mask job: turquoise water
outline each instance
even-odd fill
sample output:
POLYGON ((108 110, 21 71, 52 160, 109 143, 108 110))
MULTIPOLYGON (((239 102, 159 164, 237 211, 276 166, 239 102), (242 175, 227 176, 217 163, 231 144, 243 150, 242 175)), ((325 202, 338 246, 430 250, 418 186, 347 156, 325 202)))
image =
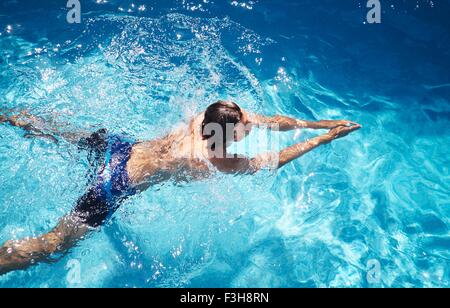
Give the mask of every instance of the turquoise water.
MULTIPOLYGON (((449 5, 447 1, 384 1, 381 25, 365 24, 365 1, 247 1, 116 1, 83 1, 81 25, 68 25, 62 1, 3 1, 0 5, 0 106, 24 108, 44 117, 56 114, 66 130, 106 128, 142 139, 158 137, 219 98, 236 100, 242 107, 265 114, 279 113, 310 120, 347 118, 362 123, 364 130, 310 153, 276 173, 264 172, 253 177, 216 176, 210 180, 182 185, 167 184, 155 187, 123 204, 110 224, 92 234, 58 261, 0 277, 0 287, 393 287, 449 287, 450 269, 449 215, 450 211, 450 114, 449 5), (367 279, 374 263, 379 265, 379 280, 367 279)), ((86 190, 87 155, 68 144, 56 145, 44 139, 25 139, 21 130, 0 125, 0 241, 38 235, 51 229, 86 190)), ((280 135, 282 147, 318 134, 313 130, 280 135)))

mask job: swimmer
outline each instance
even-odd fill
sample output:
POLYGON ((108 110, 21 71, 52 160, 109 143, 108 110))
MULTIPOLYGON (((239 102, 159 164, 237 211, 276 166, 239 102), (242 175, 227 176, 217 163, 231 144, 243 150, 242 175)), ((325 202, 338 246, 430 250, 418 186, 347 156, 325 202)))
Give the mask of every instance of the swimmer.
POLYGON ((86 150, 93 169, 87 192, 79 199, 71 213, 62 218, 54 229, 42 236, 6 242, 0 249, 0 275, 16 270, 23 270, 39 262, 50 262, 53 255, 65 253, 88 234, 108 221, 122 203, 129 197, 144 191, 153 185, 167 181, 182 182, 206 179, 216 172, 231 174, 253 174, 268 167, 278 169, 316 148, 345 136, 361 128, 359 124, 345 120, 325 120, 314 122, 299 120, 283 116, 268 117, 251 113, 241 109, 235 102, 219 101, 207 107, 206 111, 191 119, 187 126, 177 128, 164 137, 146 141, 135 141, 128 137, 113 134, 104 129, 91 133, 82 132, 74 133, 62 132, 55 122, 49 122, 26 111, 16 112, 9 110, 0 115, 0 123, 6 123, 24 129, 27 137, 45 138, 56 143, 63 139, 78 146, 82 150, 86 150), (229 154, 226 149, 233 143, 243 140, 255 126, 280 131, 287 131, 306 128, 315 129, 328 129, 327 133, 284 149, 275 155, 263 154, 249 158, 229 154))

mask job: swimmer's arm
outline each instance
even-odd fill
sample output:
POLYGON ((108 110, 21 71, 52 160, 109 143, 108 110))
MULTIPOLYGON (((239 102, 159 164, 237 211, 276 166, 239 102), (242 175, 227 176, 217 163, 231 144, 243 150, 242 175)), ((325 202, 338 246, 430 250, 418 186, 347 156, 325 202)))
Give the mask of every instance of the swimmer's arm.
POLYGON ((330 142, 330 137, 326 134, 295 145, 287 148, 277 153, 264 153, 252 158, 239 157, 237 158, 222 159, 220 163, 216 165, 219 171, 232 174, 254 174, 263 169, 268 169, 273 170, 281 168, 285 165, 307 153, 320 145, 330 142))
POLYGON ((277 167, 278 169, 281 168, 287 164, 309 152, 321 145, 331 142, 332 138, 327 134, 326 134, 311 139, 301 143, 291 146, 279 152, 279 157, 277 167))
POLYGON ((331 130, 326 134, 313 138, 305 142, 300 143, 287 148, 279 152, 279 159, 277 168, 281 168, 287 164, 300 157, 321 145, 327 144, 334 140, 344 137, 353 132, 361 128, 361 126, 355 123, 355 125, 351 126, 339 126, 331 130))
POLYGON ((15 241, 7 241, 0 249, 0 276, 9 272, 17 270, 22 270, 26 269, 32 265, 41 262, 50 261, 50 256, 56 253, 63 253, 75 245, 77 241, 83 238, 89 230, 87 226, 80 222, 78 218, 71 215, 62 218, 57 226, 50 232, 42 236, 15 241))
POLYGON ((313 150, 321 145, 331 142, 331 137, 327 134, 326 134, 311 139, 307 141, 294 145, 284 149, 278 153, 273 154, 271 153, 267 153, 261 154, 254 158, 249 161, 249 167, 248 172, 253 173, 262 169, 279 169, 296 159, 313 150))
POLYGON ((318 147, 321 145, 327 144, 336 139, 341 138, 361 128, 360 124, 356 124, 350 127, 344 126, 340 126, 331 130, 326 134, 313 138, 305 142, 300 143, 284 149, 277 154, 265 153, 251 159, 245 158, 237 158, 231 159, 225 169, 219 171, 224 171, 230 173, 240 173, 253 174, 262 169, 268 168, 271 169, 278 169, 318 147))
POLYGON ((288 131, 302 128, 319 129, 332 129, 339 126, 344 126, 355 125, 356 123, 351 121, 345 120, 328 120, 312 121, 300 120, 280 115, 269 117, 261 115, 247 113, 248 119, 250 123, 254 126, 259 127, 266 127, 273 130, 280 131, 288 131))

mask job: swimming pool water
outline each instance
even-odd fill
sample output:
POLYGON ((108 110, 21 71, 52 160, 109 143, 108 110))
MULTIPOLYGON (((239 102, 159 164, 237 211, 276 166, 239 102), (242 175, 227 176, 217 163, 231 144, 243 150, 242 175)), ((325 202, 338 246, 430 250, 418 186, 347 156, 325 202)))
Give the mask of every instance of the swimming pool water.
MULTIPOLYGON (((59 1, 3 1, 0 5, 0 108, 21 107, 43 116, 57 115, 66 130, 106 128, 144 139, 159 136, 219 98, 233 99, 245 108, 265 114, 279 113, 306 119, 351 119, 364 125, 362 130, 346 138, 316 150, 275 173, 263 172, 253 177, 216 176, 210 180, 183 185, 167 184, 153 188, 123 205, 109 225, 94 233, 58 261, 0 277, 0 287, 381 287, 449 287, 450 269, 449 215, 450 211, 450 113, 449 8, 448 1, 382 1, 382 24, 367 25, 365 1, 212 1, 112 1, 82 1, 83 20, 78 26, 66 23, 66 6, 59 1), (379 265, 379 281, 368 277, 375 264, 379 265)), ((86 189, 87 157, 68 144, 55 145, 45 139, 25 139, 19 129, 0 125, 0 241, 41 234, 52 228, 86 189)), ((286 146, 318 134, 314 130, 282 134, 281 144, 286 146)))

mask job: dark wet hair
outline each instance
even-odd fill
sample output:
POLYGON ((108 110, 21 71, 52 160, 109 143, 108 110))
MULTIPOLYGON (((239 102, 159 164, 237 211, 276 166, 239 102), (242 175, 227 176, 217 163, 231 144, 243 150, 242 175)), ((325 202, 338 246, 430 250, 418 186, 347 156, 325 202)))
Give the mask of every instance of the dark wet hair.
POLYGON ((233 102, 222 101, 218 101, 207 108, 205 112, 205 117, 202 124, 202 136, 204 140, 206 140, 214 136, 214 134, 205 134, 205 126, 211 123, 216 123, 220 125, 222 129, 223 133, 223 142, 225 145, 226 141, 227 134, 226 127, 228 122, 234 125, 238 124, 241 120, 243 116, 242 110, 238 105, 233 102))

